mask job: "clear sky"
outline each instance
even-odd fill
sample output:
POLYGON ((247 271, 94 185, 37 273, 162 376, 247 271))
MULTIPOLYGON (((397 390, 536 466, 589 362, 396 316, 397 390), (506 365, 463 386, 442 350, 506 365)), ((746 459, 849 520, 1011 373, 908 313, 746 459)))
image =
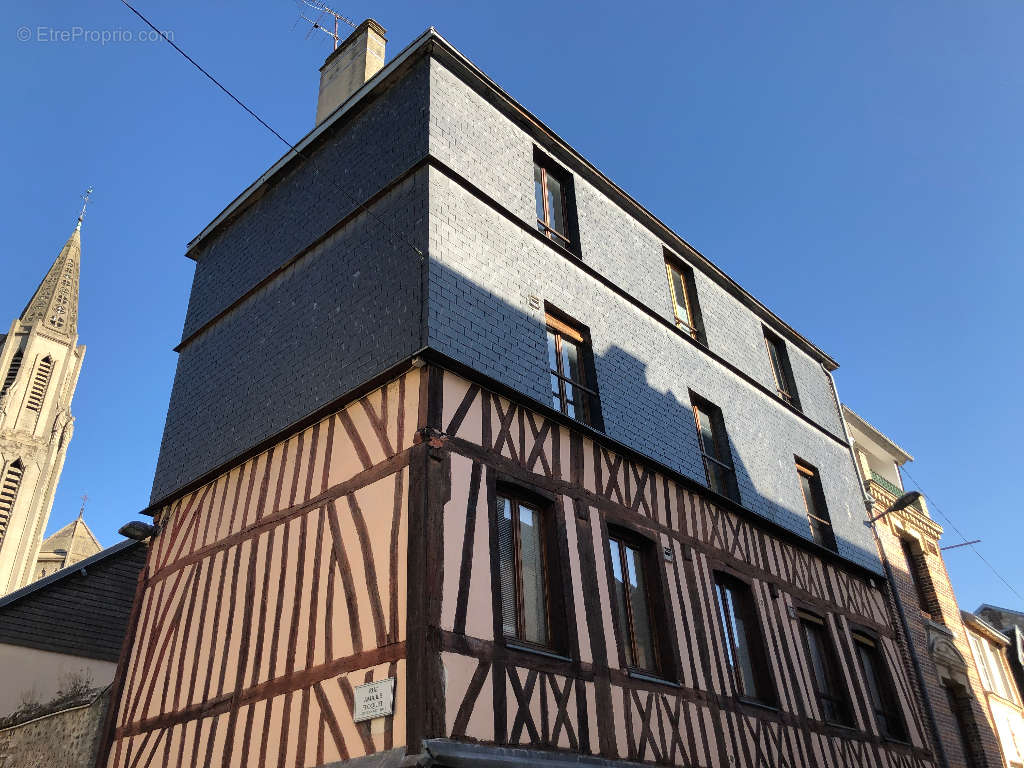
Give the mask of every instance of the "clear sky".
MULTIPOLYGON (((910 472, 940 508, 1008 579, 1024 593, 1020 494, 1022 338, 1019 304, 1024 236, 1024 3, 1014 0, 887 2, 622 2, 338 0, 338 10, 357 21, 372 15, 387 28, 391 56, 431 25, 603 171, 843 366, 836 375, 842 399, 916 457, 910 472)), ((51 519, 51 531, 73 518, 87 492, 87 520, 104 545, 117 541, 116 529, 147 504, 193 269, 184 245, 283 152, 280 144, 164 43, 123 40, 143 27, 117 0, 37 1, 9 9, 0 40, 5 95, 1 124, 0 239, 5 278, 0 283, 0 321, 5 327, 22 308, 74 225, 84 187, 97 188, 83 230, 80 341, 89 346, 74 406, 77 426, 51 519)), ((319 31, 308 37, 294 0, 137 1, 139 8, 285 136, 296 141, 312 128, 318 73, 331 42, 319 31)), ((1024 608, 968 548, 946 554, 962 608, 973 610, 981 601, 1024 608)), ((960 540, 947 526, 946 544, 960 540)))

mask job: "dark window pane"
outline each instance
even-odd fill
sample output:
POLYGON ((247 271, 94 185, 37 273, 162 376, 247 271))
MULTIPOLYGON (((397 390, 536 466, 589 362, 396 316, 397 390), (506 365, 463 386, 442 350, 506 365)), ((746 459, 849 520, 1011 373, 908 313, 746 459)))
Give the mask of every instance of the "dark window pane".
POLYGON ((812 480, 810 476, 802 472, 799 473, 802 492, 808 514, 818 517, 820 516, 816 507, 814 490, 812 484, 812 480))
MULTIPOLYGON (((543 222, 546 220, 544 208, 543 175, 543 171, 541 167, 535 164, 535 186, 536 216, 539 222, 543 222)), ((538 228, 543 229, 538 222, 538 228)))
POLYGON ((630 638, 630 626, 628 614, 626 588, 623 570, 623 558, 620 543, 614 539, 610 539, 610 551, 612 563, 613 584, 612 585, 613 599, 617 616, 622 633, 622 639, 628 666, 636 666, 630 638))
POLYGON ((845 695, 837 671, 838 662, 824 625, 815 621, 806 619, 801 621, 809 655, 817 695, 823 718, 829 722, 848 724, 849 718, 845 695))
POLYGON ((546 178, 548 190, 548 203, 550 215, 550 220, 548 223, 551 228, 563 235, 567 234, 565 223, 564 206, 564 201, 562 187, 559 181, 551 175, 547 173, 546 178))
POLYGON ((692 326, 692 320, 689 308, 689 302, 682 276, 676 268, 670 266, 670 272, 672 283, 672 287, 675 304, 676 317, 688 325, 692 326))
POLYGON ((699 404, 696 407, 699 424, 702 449, 706 455, 717 457, 717 453, 715 445, 715 437, 713 432, 711 415, 703 405, 699 404))
POLYGON ((563 374, 574 381, 582 381, 580 366, 580 357, 578 344, 563 337, 562 342, 563 374))
POLYGON ((553 331, 549 329, 547 333, 548 356, 550 370, 557 372, 559 369, 558 363, 557 342, 557 334, 553 331))
POLYGON ((726 643, 727 658, 738 693, 747 698, 767 701, 770 695, 767 684, 763 682, 766 672, 759 642, 759 634, 754 622, 755 613, 749 588, 729 580, 723 579, 716 584, 719 604, 719 612, 726 643))
POLYGON ((514 536, 514 525, 512 504, 510 500, 499 496, 497 500, 498 508, 498 542, 501 591, 502 629, 506 636, 515 637, 518 631, 517 606, 517 585, 514 536))
POLYGON ((901 718, 896 709, 895 696, 878 650, 873 641, 857 638, 856 642, 858 654, 871 702, 879 728, 884 735, 896 739, 904 739, 906 735, 901 718))
POLYGON ((629 590, 629 601, 632 611, 634 635, 637 657, 635 665, 642 669, 651 670, 655 668, 654 640, 649 613, 648 598, 642 565, 639 554, 634 548, 625 547, 628 586, 629 590))
POLYGON ((712 462, 708 462, 709 485, 712 490, 724 496, 729 497, 733 496, 731 484, 731 473, 725 468, 712 462))
POLYGON ((541 535, 539 514, 528 506, 519 504, 519 528, 522 588, 523 640, 539 644, 548 644, 547 613, 543 545, 541 535))

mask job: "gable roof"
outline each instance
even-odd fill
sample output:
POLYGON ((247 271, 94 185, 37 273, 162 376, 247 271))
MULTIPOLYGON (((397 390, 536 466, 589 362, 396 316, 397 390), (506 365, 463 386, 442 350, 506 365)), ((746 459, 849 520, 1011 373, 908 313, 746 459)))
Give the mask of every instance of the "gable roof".
POLYGON ((113 662, 117 661, 126 632, 139 573, 145 564, 147 548, 141 541, 125 540, 107 549, 0 598, 0 643, 113 662))

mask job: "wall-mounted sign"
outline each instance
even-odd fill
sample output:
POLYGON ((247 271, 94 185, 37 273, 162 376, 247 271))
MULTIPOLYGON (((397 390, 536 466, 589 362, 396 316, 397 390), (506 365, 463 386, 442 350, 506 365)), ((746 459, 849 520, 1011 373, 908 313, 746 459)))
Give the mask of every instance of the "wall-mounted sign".
POLYGON ((394 688, 395 678, 386 679, 367 683, 353 688, 354 698, 353 718, 356 723, 392 715, 393 711, 394 688))

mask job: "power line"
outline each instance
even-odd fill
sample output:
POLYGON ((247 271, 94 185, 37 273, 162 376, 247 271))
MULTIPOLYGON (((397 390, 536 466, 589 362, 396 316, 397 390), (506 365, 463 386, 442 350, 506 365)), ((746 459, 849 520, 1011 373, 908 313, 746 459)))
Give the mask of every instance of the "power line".
MULTIPOLYGON (((124 5, 154 32, 170 45, 200 72, 261 125, 286 146, 294 154, 311 164, 315 176, 321 176, 320 169, 312 158, 299 151, 296 146, 290 142, 204 68, 139 11, 125 0, 119 0, 124 5)), ((324 173, 323 178, 360 210, 382 225, 391 245, 397 244, 390 237, 389 229, 383 220, 371 211, 366 205, 355 198, 324 173)), ((421 260, 425 258, 423 252, 408 238, 403 235, 402 238, 421 260)))
POLYGON ((932 496, 926 493, 921 485, 910 473, 904 464, 900 469, 927 498, 929 507, 937 512, 963 541, 959 546, 968 546, 1010 591, 1024 602, 1024 596, 1005 578, 996 569, 989 560, 985 558, 975 545, 977 541, 969 541, 965 535, 959 530, 951 518, 942 511, 934 501, 932 496))

